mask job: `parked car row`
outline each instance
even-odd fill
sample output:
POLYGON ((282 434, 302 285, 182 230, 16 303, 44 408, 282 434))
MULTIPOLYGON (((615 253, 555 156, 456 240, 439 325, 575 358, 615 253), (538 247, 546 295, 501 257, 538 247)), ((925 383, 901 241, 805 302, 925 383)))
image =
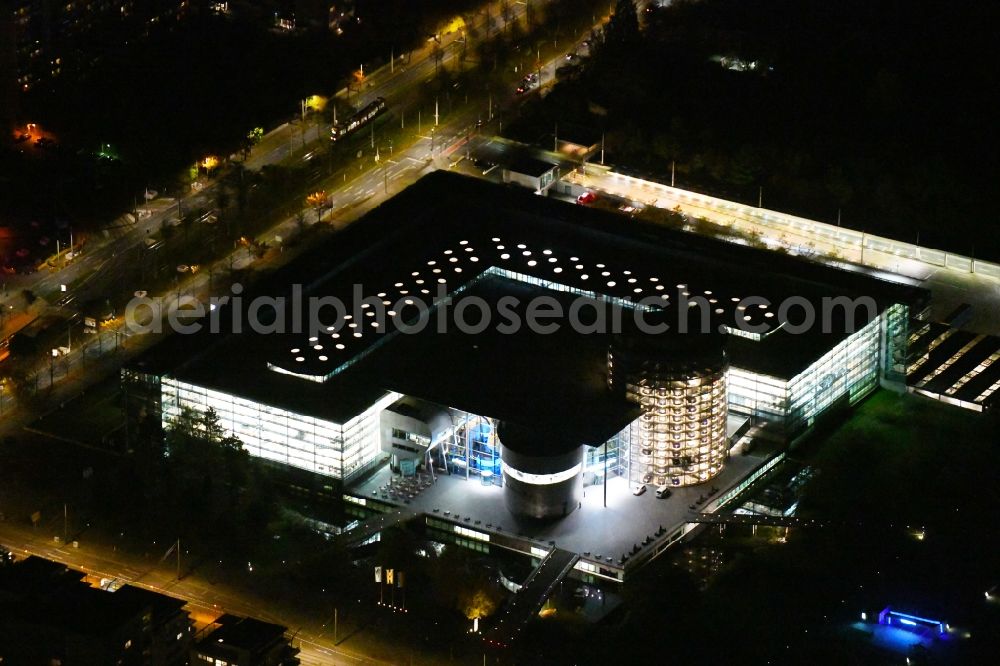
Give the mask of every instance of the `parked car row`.
MULTIPOLYGON (((672 490, 666 485, 661 485, 656 488, 655 494, 658 499, 666 499, 672 496, 672 490)), ((647 490, 647 486, 644 484, 639 484, 634 487, 633 492, 634 496, 642 496, 647 490)))

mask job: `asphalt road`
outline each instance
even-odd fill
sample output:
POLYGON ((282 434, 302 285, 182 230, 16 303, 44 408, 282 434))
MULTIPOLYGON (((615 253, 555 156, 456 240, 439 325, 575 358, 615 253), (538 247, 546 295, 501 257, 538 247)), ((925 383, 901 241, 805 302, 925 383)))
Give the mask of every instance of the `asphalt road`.
MULTIPOLYGON (((153 214, 138 219, 128 232, 117 234, 103 241, 96 235, 77 259, 56 271, 41 271, 33 274, 8 276, 3 280, 6 287, 0 302, 6 302, 10 295, 26 288, 40 295, 54 292, 63 284, 70 284, 106 268, 120 257, 127 257, 166 221, 177 219, 179 210, 189 211, 203 209, 210 205, 216 184, 211 182, 205 189, 183 197, 179 202, 164 198, 155 200, 143 208, 150 209, 153 214)), ((358 85, 360 90, 344 88, 337 93, 338 98, 349 99, 357 109, 380 96, 390 100, 402 98, 414 87, 432 76, 436 70, 432 45, 428 44, 398 59, 398 66, 384 65, 367 76, 358 85)), ((265 166, 279 163, 304 146, 326 139, 330 125, 319 125, 307 122, 286 123, 269 132, 251 152, 245 163, 247 168, 258 170, 265 166)), ((442 65, 449 65, 461 55, 460 33, 441 36, 442 65)), ((475 28, 485 30, 486 13, 481 11, 476 14, 475 28)), ((514 4, 510 10, 517 21, 522 19, 525 10, 523 6, 514 4)), ((489 13, 495 24, 498 11, 494 7, 489 13)))
POLYGON ((113 580, 118 584, 130 584, 185 600, 188 604, 187 610, 196 615, 214 617, 226 612, 249 616, 284 625, 295 635, 295 645, 301 649, 300 657, 303 665, 379 665, 393 663, 364 657, 334 643, 331 627, 325 622, 300 611, 287 604, 279 608, 272 601, 258 598, 249 593, 236 592, 229 586, 218 586, 196 571, 177 580, 175 560, 172 556, 160 563, 160 553, 144 559, 119 550, 110 551, 107 547, 98 547, 83 540, 79 548, 55 543, 51 529, 20 527, 7 522, 0 522, 0 544, 18 556, 35 555, 59 562, 98 578, 113 580))
MULTIPOLYGON (((231 612, 282 623, 294 631, 304 664, 383 664, 334 645, 328 623, 271 600, 255 599, 223 586, 216 586, 195 573, 178 582, 171 568, 118 551, 109 544, 85 543, 78 549, 54 543, 50 530, 43 534, 6 522, 0 522, 0 543, 20 554, 35 554, 67 564, 101 578, 116 579, 188 600, 190 609, 203 614, 231 612)), ((428 119, 426 133, 375 164, 369 162, 358 178, 332 192, 325 218, 339 224, 348 223, 432 169, 453 167, 462 157, 458 151, 476 131, 476 123, 486 112, 473 104, 455 104, 436 126, 428 119), (347 217, 337 215, 341 210, 351 210, 347 217)), ((6 281, 5 303, 22 288, 39 294, 59 293, 60 284, 85 284, 90 277, 114 269, 117 262, 134 260, 136 251, 165 220, 177 219, 177 201, 152 201, 153 214, 139 219, 128 229, 101 242, 88 243, 87 251, 58 271, 12 276, 6 281)), ((370 76, 371 87, 362 90, 362 101, 379 96, 401 95, 433 73, 434 65, 428 54, 421 59, 414 55, 411 66, 386 73, 386 67, 370 76)), ((295 149, 296 126, 285 125, 268 134, 247 162, 254 168, 283 161, 295 149)), ((75 390, 106 375, 104 371, 87 374, 54 372, 58 390, 75 390)), ((186 276, 179 289, 201 297, 208 296, 209 266, 197 274, 186 276)), ((121 357, 114 340, 123 333, 120 322, 103 334, 104 361, 118 361, 121 357)), ((208 205, 214 184, 183 199, 180 205, 187 211, 208 205)), ((298 223, 293 216, 272 227, 262 238, 291 237, 297 232, 298 223)), ((31 420, 31 415, 11 409, 10 403, 0 423, 5 431, 31 420)), ((64 366, 82 368, 83 344, 77 344, 69 355, 57 360, 64 366)), ((37 369, 40 390, 47 389, 49 361, 37 369)), ((326 127, 308 127, 306 139, 325 139, 326 127)), ((454 46, 444 52, 445 63, 459 56, 454 46)), ((546 71, 553 71, 561 55, 545 65, 546 71)), ((87 347, 93 357, 96 338, 90 338, 87 347)), ((229 265, 229 257, 220 259, 214 266, 229 265)), ((245 251, 239 251, 242 263, 249 261, 245 251)), ((71 301, 63 306, 69 310, 76 304, 71 301)), ((483 131, 493 126, 489 121, 483 131)))
POLYGON ((568 173, 564 180, 588 189, 646 205, 679 211, 738 231, 755 233, 772 248, 780 248, 811 260, 850 270, 864 271, 883 278, 906 280, 920 284, 932 292, 932 317, 943 317, 960 304, 967 303, 974 305, 973 319, 962 327, 980 333, 1000 334, 1000 280, 991 276, 933 265, 898 255, 887 242, 872 236, 866 237, 864 250, 851 240, 860 233, 817 224, 778 212, 706 196, 695 192, 631 178, 625 178, 605 169, 588 167, 584 172, 568 173))

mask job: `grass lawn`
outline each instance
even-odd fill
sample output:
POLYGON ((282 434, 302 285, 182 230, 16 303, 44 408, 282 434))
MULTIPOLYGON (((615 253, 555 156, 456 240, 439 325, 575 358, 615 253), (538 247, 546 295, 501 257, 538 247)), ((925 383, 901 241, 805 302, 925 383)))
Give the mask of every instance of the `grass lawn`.
POLYGON ((819 434, 805 449, 806 458, 822 472, 810 486, 802 506, 804 511, 835 519, 878 515, 888 520, 949 527, 961 511, 974 512, 997 507, 998 499, 995 488, 996 470, 1000 460, 996 419, 916 396, 879 391, 855 410, 848 419, 827 433, 819 434))

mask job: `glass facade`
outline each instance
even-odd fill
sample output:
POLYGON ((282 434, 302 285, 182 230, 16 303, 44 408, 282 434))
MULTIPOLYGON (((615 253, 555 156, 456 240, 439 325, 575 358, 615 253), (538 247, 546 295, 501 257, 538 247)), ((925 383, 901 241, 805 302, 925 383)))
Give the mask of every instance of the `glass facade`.
POLYGON ((640 405, 644 413, 630 426, 629 475, 632 483, 681 486, 705 482, 720 472, 727 457, 728 443, 726 430, 727 418, 725 369, 721 367, 714 371, 673 377, 661 376, 641 376, 628 379, 626 386, 626 398, 640 405))
MULTIPOLYGON (((727 410, 765 426, 783 438, 793 437, 812 425, 818 415, 835 404, 852 405, 878 387, 880 372, 890 378, 902 368, 907 342, 907 307, 894 304, 862 329, 845 338, 796 377, 786 380, 735 367, 723 369, 704 367, 686 375, 629 373, 623 382, 627 398, 641 406, 643 415, 602 446, 585 448, 583 463, 584 485, 600 484, 609 476, 624 475, 633 483, 683 485, 705 481, 720 471, 728 453, 727 410)), ((367 409, 342 425, 166 377, 156 387, 155 377, 135 372, 122 373, 124 384, 158 388, 161 423, 166 427, 185 407, 201 412, 214 407, 223 428, 239 437, 251 455, 346 481, 381 462, 379 414, 402 396, 391 391, 367 409)), ((452 472, 480 476, 486 483, 502 485, 501 448, 492 419, 452 409, 453 427, 440 442, 442 461, 452 472)), ((502 277, 525 280, 534 279, 504 271, 502 277)), ((541 286, 579 291, 541 281, 541 286)), ((609 354, 609 375, 614 373, 614 359, 609 354)))
POLYGON ((584 469, 583 482, 585 487, 604 483, 605 477, 610 478, 625 474, 626 470, 629 450, 630 427, 626 427, 603 445, 595 447, 585 447, 584 456, 584 469))
POLYGON ((909 331, 909 308, 903 304, 893 304, 881 316, 884 322, 885 352, 883 367, 883 374, 889 380, 905 383, 907 370, 907 354, 909 331))
POLYGON ((450 474, 463 474, 467 476, 479 476, 484 484, 491 485, 502 485, 500 442, 496 435, 496 422, 492 419, 451 408, 452 421, 455 425, 442 442, 445 458, 450 474))
MULTIPOLYGON (((880 364, 880 342, 884 325, 897 332, 892 337, 898 338, 899 317, 905 318, 905 306, 894 306, 861 329, 843 340, 804 371, 788 381, 733 367, 728 372, 729 394, 729 408, 734 414, 750 417, 754 423, 770 423, 787 436, 796 434, 813 424, 817 415, 841 400, 850 406, 878 387, 880 364)), ((884 370, 889 372, 895 347, 887 349, 884 370)), ((901 344, 905 345, 905 335, 901 344)))
POLYGON ((162 423, 165 429, 186 408, 201 412, 213 408, 219 416, 220 426, 240 439, 248 453, 257 457, 327 476, 347 480, 369 469, 381 459, 379 416, 380 412, 400 398, 400 394, 389 392, 363 412, 342 425, 318 418, 307 416, 168 377, 161 380, 162 423))

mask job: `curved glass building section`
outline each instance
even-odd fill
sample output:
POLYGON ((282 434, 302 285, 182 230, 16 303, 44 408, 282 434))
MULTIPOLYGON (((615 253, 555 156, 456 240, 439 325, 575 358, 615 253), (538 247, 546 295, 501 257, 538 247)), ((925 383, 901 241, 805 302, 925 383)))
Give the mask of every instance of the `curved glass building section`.
POLYGON ((543 520, 562 518, 578 507, 582 497, 584 452, 582 445, 556 440, 501 422, 498 429, 500 438, 503 475, 504 499, 507 509, 515 516, 543 520))
POLYGON ((608 379, 610 387, 641 407, 643 413, 631 426, 628 468, 630 481, 636 484, 683 486, 706 482, 722 470, 728 455, 727 420, 727 357, 721 335, 661 335, 657 336, 621 336, 611 344, 608 354, 608 379))

